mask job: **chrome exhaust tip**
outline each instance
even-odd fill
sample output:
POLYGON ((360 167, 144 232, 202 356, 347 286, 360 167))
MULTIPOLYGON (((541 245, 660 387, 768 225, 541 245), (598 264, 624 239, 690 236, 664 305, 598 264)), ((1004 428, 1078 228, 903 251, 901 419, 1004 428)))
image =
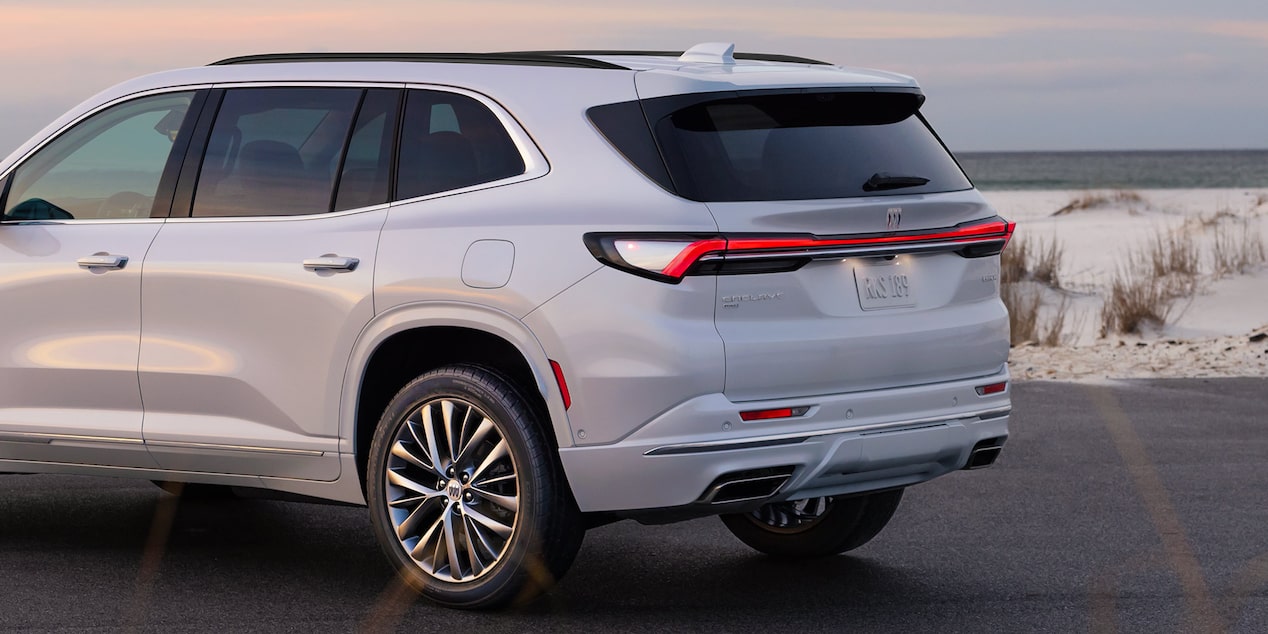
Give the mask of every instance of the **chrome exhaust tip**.
POLYGON ((988 439, 977 443, 971 452, 968 460, 963 469, 970 470, 985 468, 991 466, 997 459, 1001 452, 1005 438, 998 438, 988 439))
POLYGON ((791 478, 795 467, 787 466, 734 472, 725 474, 716 479, 705 491, 699 499, 699 503, 716 505, 759 500, 771 497, 780 491, 791 478))

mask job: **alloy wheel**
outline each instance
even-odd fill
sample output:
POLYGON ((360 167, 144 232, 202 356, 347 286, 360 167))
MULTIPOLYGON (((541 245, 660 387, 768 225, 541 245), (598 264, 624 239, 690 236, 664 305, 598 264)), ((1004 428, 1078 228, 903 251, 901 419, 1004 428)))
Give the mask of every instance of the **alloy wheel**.
POLYGON ((474 404, 460 398, 446 397, 426 401, 407 416, 394 435, 385 473, 385 491, 389 517, 396 537, 406 552, 426 574, 441 582, 456 583, 474 581, 492 570, 507 552, 519 515, 518 470, 500 425, 474 404))

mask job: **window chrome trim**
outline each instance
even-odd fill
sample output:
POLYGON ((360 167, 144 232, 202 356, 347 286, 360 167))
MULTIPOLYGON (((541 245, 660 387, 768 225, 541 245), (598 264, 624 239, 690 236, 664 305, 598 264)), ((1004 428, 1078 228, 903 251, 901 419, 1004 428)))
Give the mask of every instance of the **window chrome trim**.
POLYGON ((96 218, 74 219, 46 219, 24 220, 0 220, 0 225, 7 226, 50 225, 92 225, 139 224, 160 224, 164 222, 165 218, 144 217, 146 218, 96 218))
POLYGON ((74 126, 106 109, 127 101, 157 95, 179 92, 193 92, 210 89, 318 87, 371 89, 376 88, 419 90, 454 93, 472 98, 490 110, 506 130, 525 164, 525 171, 519 175, 462 188, 347 210, 289 215, 194 217, 179 216, 162 218, 41 220, 0 220, 0 224, 7 226, 38 224, 129 224, 175 222, 251 222, 304 220, 369 212, 398 205, 434 199, 533 180, 549 173, 549 162, 526 130, 500 103, 484 94, 455 86, 439 84, 380 82, 318 81, 302 80, 290 81, 271 80, 190 84, 142 91, 119 97, 92 108, 61 127, 13 162, 0 176, 0 182, 7 178, 33 155, 74 126))
POLYGON ((208 87, 218 89, 263 88, 382 88, 453 93, 474 99, 493 113, 508 134, 525 164, 524 172, 514 176, 461 188, 369 206, 333 212, 321 212, 309 214, 249 216, 210 216, 198 217, 176 216, 166 218, 167 222, 269 222, 316 219, 368 212, 391 207, 513 184, 539 178, 549 172, 549 163, 530 135, 502 105, 486 95, 460 87, 442 84, 329 81, 272 81, 217 82, 208 87))
POLYGON ((211 84, 211 88, 221 89, 287 87, 311 87, 388 88, 452 93, 468 97, 480 103, 492 112, 505 129, 525 163, 525 173, 503 179, 429 195, 395 201, 389 204, 397 204, 458 193, 534 179, 549 173, 549 164, 544 154, 520 123, 499 102, 484 94, 454 85, 411 82, 391 83, 375 82, 325 81, 306 80, 286 81, 271 80, 265 81, 226 82, 211 84))
POLYGON ((248 222, 274 222, 297 221, 308 221, 346 216, 373 212, 387 209, 391 205, 388 203, 381 203, 376 205, 332 212, 322 212, 307 214, 248 216, 236 216, 170 217, 164 220, 169 223, 248 222))

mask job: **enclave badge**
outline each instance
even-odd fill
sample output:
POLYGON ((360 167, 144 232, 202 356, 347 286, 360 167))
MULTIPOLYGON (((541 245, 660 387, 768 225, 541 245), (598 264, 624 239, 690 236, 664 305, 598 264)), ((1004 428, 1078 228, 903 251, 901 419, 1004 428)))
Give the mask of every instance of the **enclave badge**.
POLYGON ((902 207, 892 207, 887 209, 887 230, 898 230, 901 223, 902 207))

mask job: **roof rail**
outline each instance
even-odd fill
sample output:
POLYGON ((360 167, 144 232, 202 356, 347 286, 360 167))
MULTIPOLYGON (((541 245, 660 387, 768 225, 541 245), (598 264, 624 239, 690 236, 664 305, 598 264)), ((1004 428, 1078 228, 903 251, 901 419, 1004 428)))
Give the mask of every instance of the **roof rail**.
MULTIPOLYGON (((423 53, 401 52, 334 52, 258 54, 234 57, 211 62, 210 66, 274 63, 307 62, 345 62, 368 61, 453 63, 471 63, 615 69, 629 70, 624 66, 594 58, 612 56, 647 56, 679 58, 685 51, 610 50, 551 50, 547 51, 517 51, 490 53, 423 53)), ((738 52, 733 55, 735 59, 800 64, 833 65, 829 62, 802 57, 776 54, 738 52)))
MULTIPOLYGON (((644 56, 679 58, 687 51, 615 50, 545 50, 535 51, 497 53, 503 55, 523 55, 527 54, 553 56, 597 57, 644 56)), ((738 60, 762 61, 786 63, 818 65, 836 65, 831 62, 790 55, 762 53, 734 52, 733 57, 738 60)))
POLYGON ((573 67, 600 69, 625 69, 625 67, 599 60, 545 52, 483 53, 416 53, 324 52, 320 53, 280 53, 249 55, 224 59, 208 64, 212 66, 250 64, 301 62, 344 62, 367 61, 461 63, 573 67))

